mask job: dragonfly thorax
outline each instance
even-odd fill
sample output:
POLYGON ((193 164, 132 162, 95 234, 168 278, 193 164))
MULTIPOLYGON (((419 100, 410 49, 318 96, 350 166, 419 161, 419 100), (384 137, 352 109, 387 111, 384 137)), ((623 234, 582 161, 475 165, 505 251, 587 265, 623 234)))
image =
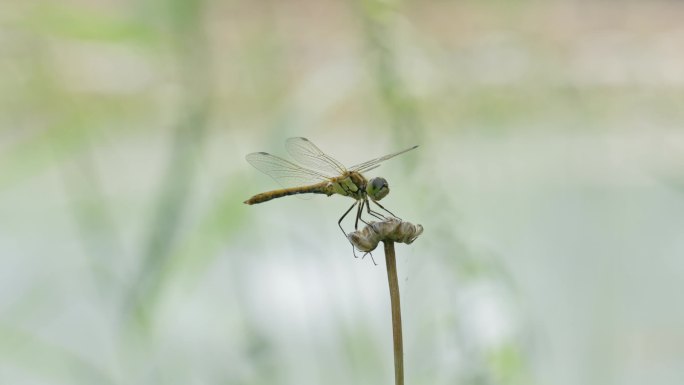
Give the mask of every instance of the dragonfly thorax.
POLYGON ((358 200, 365 199, 366 195, 366 189, 368 184, 368 180, 364 176, 357 172, 353 171, 349 171, 342 176, 332 179, 330 182, 330 187, 332 188, 333 192, 344 196, 348 196, 358 200))
POLYGON ((336 193, 344 196, 348 196, 358 200, 362 200, 368 197, 375 201, 382 199, 389 193, 389 188, 387 182, 384 178, 377 177, 367 180, 361 173, 353 171, 349 171, 344 175, 334 179, 330 182, 330 188, 336 193))

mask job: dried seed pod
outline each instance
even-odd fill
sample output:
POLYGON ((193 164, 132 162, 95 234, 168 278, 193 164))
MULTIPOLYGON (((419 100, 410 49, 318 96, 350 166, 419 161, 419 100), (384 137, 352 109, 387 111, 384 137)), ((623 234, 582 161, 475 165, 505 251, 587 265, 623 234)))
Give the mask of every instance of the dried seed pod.
POLYGON ((423 231, 422 225, 415 225, 409 222, 405 222, 395 218, 389 218, 381 222, 371 222, 362 229, 349 233, 347 237, 354 246, 359 250, 365 252, 369 252, 375 249, 380 241, 385 241, 397 242, 409 244, 413 242, 423 231))

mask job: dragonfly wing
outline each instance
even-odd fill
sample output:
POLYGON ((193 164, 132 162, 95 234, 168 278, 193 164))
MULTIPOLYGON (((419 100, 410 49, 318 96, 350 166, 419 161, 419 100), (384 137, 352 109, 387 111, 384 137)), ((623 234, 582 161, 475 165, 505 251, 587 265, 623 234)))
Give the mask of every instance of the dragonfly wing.
POLYGON ((364 172, 374 168, 379 167, 380 163, 384 161, 412 150, 418 147, 416 144, 415 146, 390 154, 377 158, 358 164, 354 166, 350 167, 350 171, 364 172))
POLYGON ((286 149, 293 159, 305 167, 318 171, 329 177, 333 177, 342 175, 348 170, 338 161, 326 154, 310 141, 302 137, 289 138, 286 142, 286 149))
POLYGON ((247 155, 246 160, 257 169, 271 177, 282 186, 286 188, 313 184, 328 180, 327 176, 319 172, 305 168, 277 156, 264 152, 256 152, 247 155))

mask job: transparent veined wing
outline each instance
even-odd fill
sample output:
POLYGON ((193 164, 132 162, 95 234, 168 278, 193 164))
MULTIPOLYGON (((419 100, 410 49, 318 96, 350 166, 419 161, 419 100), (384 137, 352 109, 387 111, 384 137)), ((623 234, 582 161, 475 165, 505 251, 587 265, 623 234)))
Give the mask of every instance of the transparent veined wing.
POLYGON ((260 171, 268 175, 283 187, 293 187, 309 185, 328 180, 327 176, 317 171, 308 169, 300 166, 294 163, 274 155, 264 152, 255 152, 247 155, 246 160, 253 166, 260 171))
POLYGON ((349 168, 350 171, 365 172, 380 166, 380 163, 387 160, 412 150, 418 147, 416 144, 415 146, 390 154, 377 158, 355 165, 349 168))
POLYGON ((294 160, 307 168, 317 171, 329 177, 335 177, 344 174, 347 170, 341 163, 323 152, 319 148, 306 138, 300 137, 293 137, 286 140, 286 148, 289 154, 294 160))

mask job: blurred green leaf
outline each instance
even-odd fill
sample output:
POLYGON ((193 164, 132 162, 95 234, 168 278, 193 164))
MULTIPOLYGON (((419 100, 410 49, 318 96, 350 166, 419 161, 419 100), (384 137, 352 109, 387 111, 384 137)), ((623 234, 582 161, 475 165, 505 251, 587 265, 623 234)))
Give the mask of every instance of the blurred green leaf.
POLYGON ((0 322, 0 361, 4 365, 10 363, 15 367, 26 372, 28 378, 40 379, 50 383, 57 379, 60 383, 69 384, 74 384, 74 379, 80 379, 75 383, 90 384, 115 384, 113 380, 105 370, 88 361, 87 357, 82 357, 66 348, 50 342, 6 324, 0 322))
POLYGON ((44 35, 86 40, 120 42, 152 43, 159 40, 158 32, 143 20, 133 20, 129 17, 113 15, 94 11, 84 7, 76 8, 59 3, 43 3, 35 8, 24 21, 24 25, 30 30, 44 35))

